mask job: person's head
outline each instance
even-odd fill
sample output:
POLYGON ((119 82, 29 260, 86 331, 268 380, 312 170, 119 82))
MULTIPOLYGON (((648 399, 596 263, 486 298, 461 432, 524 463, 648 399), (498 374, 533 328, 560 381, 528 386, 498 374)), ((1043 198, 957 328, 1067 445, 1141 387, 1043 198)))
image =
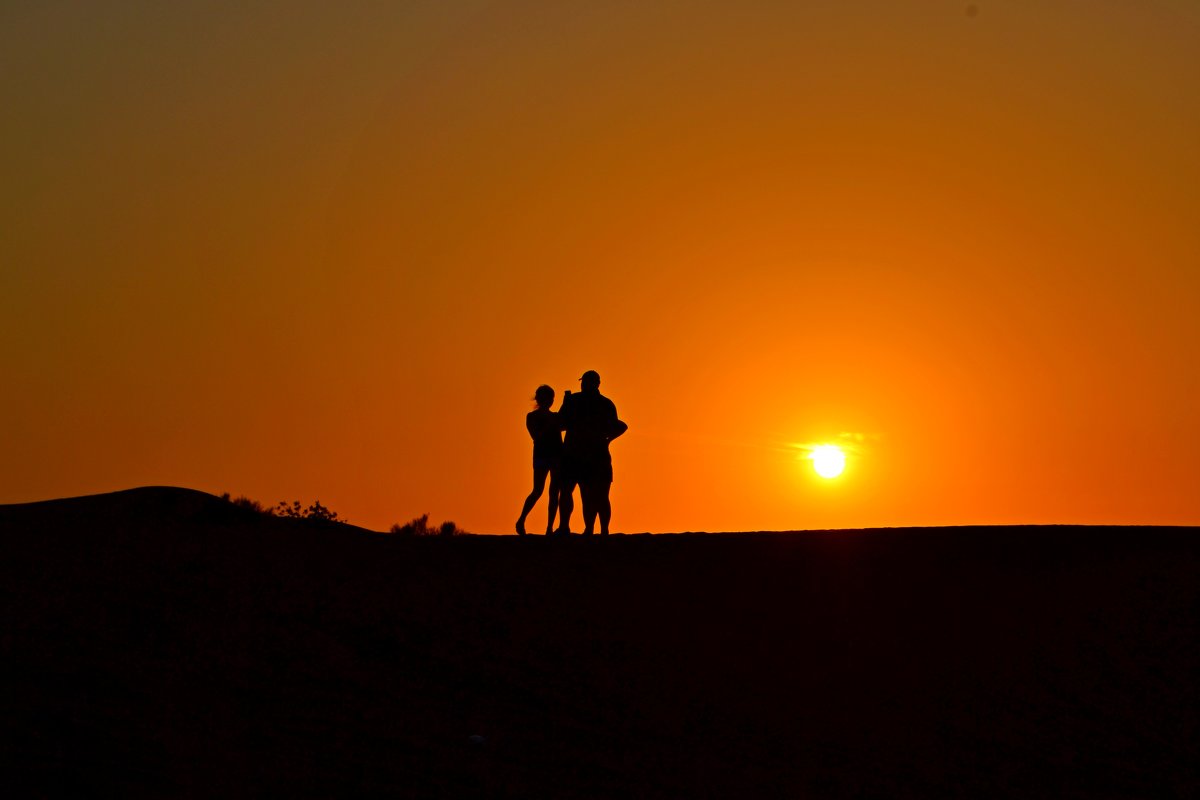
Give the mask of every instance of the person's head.
POLYGON ((600 384, 600 376, 595 370, 588 370, 580 377, 581 391, 597 391, 600 384))
POLYGON ((534 399, 538 407, 545 409, 551 406, 555 397, 555 392, 549 385, 540 385, 535 392, 534 399))

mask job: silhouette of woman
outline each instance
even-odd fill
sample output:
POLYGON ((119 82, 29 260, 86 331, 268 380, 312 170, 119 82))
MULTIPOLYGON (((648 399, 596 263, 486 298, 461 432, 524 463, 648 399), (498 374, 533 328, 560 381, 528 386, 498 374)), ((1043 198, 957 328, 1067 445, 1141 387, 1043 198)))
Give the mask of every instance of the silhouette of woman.
POLYGON ((538 407, 526 415, 526 427, 533 441, 533 489, 526 499, 520 516, 514 525, 518 535, 526 535, 525 520, 544 490, 547 476, 550 478, 547 535, 553 531, 555 518, 559 508, 560 478, 559 472, 562 458, 563 442, 557 414, 550 409, 555 397, 554 390, 545 384, 537 388, 534 399, 538 407))

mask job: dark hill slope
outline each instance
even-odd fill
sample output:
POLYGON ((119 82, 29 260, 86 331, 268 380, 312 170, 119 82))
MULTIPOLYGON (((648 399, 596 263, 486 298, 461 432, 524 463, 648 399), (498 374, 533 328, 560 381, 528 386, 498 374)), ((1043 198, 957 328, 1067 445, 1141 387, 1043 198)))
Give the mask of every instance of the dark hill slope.
POLYGON ((926 797, 938 795, 1056 797, 1194 796, 1197 789, 1200 541, 1194 529, 1088 528, 978 528, 773 534, 641 536, 589 541, 475 537, 405 540, 337 526, 264 518, 198 492, 147 489, 97 497, 0 508, 0 651, 10 675, 1 694, 6 782, 47 795, 383 795, 407 797, 926 797))

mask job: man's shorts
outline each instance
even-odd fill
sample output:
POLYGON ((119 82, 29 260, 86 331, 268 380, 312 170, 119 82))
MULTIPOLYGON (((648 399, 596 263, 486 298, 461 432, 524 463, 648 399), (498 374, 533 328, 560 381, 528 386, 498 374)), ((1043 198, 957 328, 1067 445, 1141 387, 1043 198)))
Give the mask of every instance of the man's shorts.
POLYGON ((563 474, 567 481, 580 484, 613 483, 613 469, 610 457, 592 457, 573 455, 567 455, 563 461, 563 474))

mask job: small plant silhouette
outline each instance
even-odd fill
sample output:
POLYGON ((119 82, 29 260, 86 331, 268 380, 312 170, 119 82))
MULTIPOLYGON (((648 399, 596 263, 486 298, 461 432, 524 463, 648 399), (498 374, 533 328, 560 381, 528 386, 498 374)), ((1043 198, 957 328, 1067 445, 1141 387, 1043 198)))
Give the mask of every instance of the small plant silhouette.
POLYGON ((243 509, 259 514, 269 515, 273 512, 262 505, 262 504, 243 495, 233 499, 228 491, 220 495, 220 499, 237 507, 243 509))
POLYGON ((288 518, 320 520, 320 521, 348 523, 348 519, 340 518, 337 513, 322 505, 318 500, 305 509, 299 501, 293 501, 290 505, 285 501, 279 502, 271 512, 276 516, 288 518))
POLYGON ((394 524, 389 532, 401 536, 411 537, 422 536, 420 537, 432 536, 451 537, 467 533, 451 521, 445 521, 439 526, 433 526, 429 524, 429 515, 426 513, 403 525, 394 524))

